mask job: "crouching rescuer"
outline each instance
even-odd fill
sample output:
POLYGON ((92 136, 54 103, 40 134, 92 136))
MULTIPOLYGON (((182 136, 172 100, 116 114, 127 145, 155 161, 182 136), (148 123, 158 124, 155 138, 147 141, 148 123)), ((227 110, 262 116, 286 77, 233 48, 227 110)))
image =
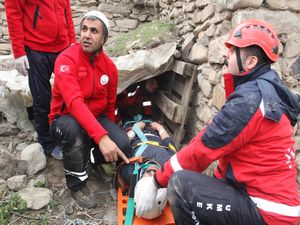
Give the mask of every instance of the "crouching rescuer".
POLYGON ((300 203, 298 190, 293 131, 300 110, 299 96, 292 93, 282 83, 276 71, 271 69, 271 64, 278 60, 280 42, 274 29, 266 21, 248 20, 238 25, 233 29, 225 43, 227 50, 224 56, 225 64, 223 69, 227 99, 225 104, 220 111, 206 127, 184 147, 167 161, 154 175, 141 178, 137 183, 135 193, 136 212, 137 216, 142 216, 155 207, 155 200, 159 189, 167 187, 168 192, 167 196, 177 225, 197 224, 206 225, 297 225, 300 220, 300 203), (213 178, 200 173, 216 160, 220 160, 213 178))
POLYGON ((97 206, 97 199, 94 193, 89 189, 87 167, 89 162, 96 164, 124 161, 128 163, 127 156, 131 148, 129 140, 125 132, 114 123, 115 119, 114 109, 115 108, 118 78, 117 70, 115 65, 103 50, 103 46, 108 37, 109 27, 109 22, 105 15, 98 11, 90 11, 83 16, 80 26, 80 43, 71 46, 60 54, 55 63, 55 75, 50 114, 49 114, 51 133, 63 151, 63 163, 66 180, 67 185, 74 200, 82 207, 91 208, 97 206))

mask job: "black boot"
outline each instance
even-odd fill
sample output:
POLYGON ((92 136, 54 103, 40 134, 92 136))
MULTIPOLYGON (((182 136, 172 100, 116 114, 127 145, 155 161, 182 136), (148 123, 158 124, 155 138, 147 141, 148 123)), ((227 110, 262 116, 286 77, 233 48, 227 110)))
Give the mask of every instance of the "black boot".
POLYGON ((72 197, 79 205, 80 206, 84 208, 92 208, 97 207, 97 199, 95 194, 90 191, 86 183, 82 188, 77 191, 70 191, 72 197))

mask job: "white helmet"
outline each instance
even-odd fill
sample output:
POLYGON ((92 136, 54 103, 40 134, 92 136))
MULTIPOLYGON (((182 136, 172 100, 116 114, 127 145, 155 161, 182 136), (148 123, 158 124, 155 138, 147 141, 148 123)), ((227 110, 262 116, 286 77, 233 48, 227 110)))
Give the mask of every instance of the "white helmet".
POLYGON ((93 16, 97 18, 103 22, 106 27, 108 32, 109 32, 109 22, 106 16, 101 12, 96 10, 93 10, 88 12, 82 17, 81 21, 82 21, 87 17, 93 16))
POLYGON ((145 212, 142 216, 143 218, 148 219, 153 219, 159 217, 162 213, 167 203, 167 188, 160 188, 157 193, 155 201, 155 205, 152 209, 147 212, 145 212))

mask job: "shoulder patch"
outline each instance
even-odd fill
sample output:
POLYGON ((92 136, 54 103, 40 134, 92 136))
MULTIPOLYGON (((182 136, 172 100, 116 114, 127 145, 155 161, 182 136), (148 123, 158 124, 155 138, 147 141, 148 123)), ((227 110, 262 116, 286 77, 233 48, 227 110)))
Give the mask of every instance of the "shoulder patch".
POLYGON ((105 74, 104 74, 100 77, 100 81, 101 85, 104 85, 108 83, 109 79, 109 77, 105 74))
POLYGON ((70 66, 68 65, 60 65, 59 68, 60 72, 65 73, 71 72, 70 71, 70 66))

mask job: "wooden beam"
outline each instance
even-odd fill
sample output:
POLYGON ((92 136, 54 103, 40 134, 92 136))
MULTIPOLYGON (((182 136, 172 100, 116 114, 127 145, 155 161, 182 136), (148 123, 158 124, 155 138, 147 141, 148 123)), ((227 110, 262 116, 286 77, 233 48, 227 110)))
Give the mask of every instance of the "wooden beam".
POLYGON ((172 71, 173 71, 178 74, 185 76, 192 76, 192 75, 196 69, 196 66, 190 63, 182 62, 184 61, 177 61, 179 60, 175 61, 174 65, 172 69, 172 71))
POLYGON ((155 102, 158 107, 165 115, 168 119, 176 123, 180 123, 182 122, 183 114, 181 114, 185 111, 181 105, 173 101, 165 95, 162 91, 158 91, 157 95, 155 99, 155 102))

